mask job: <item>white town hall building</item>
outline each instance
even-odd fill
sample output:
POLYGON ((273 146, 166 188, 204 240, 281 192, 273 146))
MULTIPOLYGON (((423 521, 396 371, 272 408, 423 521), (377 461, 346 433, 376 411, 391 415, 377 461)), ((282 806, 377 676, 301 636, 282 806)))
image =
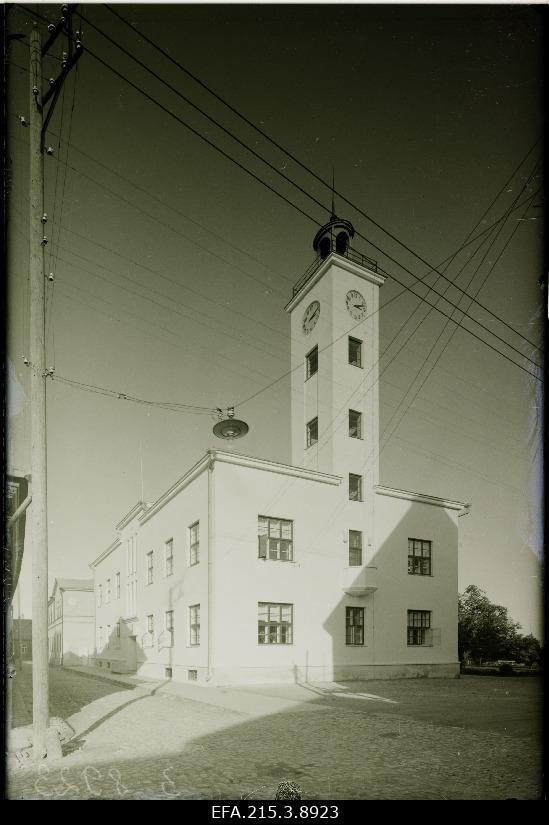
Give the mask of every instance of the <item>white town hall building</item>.
POLYGON ((334 216, 314 237, 315 263, 299 281, 286 308, 291 318, 291 406, 292 466, 213 448, 152 504, 139 503, 116 525, 117 539, 93 561, 95 600, 96 664, 111 671, 216 684, 281 681, 297 682, 373 678, 457 675, 458 515, 466 504, 379 485, 378 321, 380 288, 384 281, 375 264, 352 250, 353 225, 334 216))

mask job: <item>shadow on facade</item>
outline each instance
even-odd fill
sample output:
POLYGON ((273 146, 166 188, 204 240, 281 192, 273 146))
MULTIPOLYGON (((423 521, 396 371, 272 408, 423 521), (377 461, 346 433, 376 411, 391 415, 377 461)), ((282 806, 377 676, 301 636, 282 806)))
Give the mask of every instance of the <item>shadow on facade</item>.
MULTIPOLYGON (((149 664, 164 670, 163 676, 171 679, 174 661, 173 653, 177 629, 173 623, 174 608, 185 595, 183 580, 169 587, 167 603, 164 610, 164 626, 148 626, 149 617, 145 614, 136 619, 119 616, 115 624, 101 629, 107 636, 96 649, 94 656, 86 663, 116 674, 134 674, 145 665, 144 675, 148 675, 145 667, 149 664), (167 618, 171 613, 172 619, 170 627, 167 618)), ((158 619, 158 612, 154 618, 158 619)))
MULTIPOLYGON (((457 646, 458 546, 457 518, 452 519, 443 508, 421 503, 387 498, 387 523, 395 526, 387 530, 376 552, 369 556, 367 545, 362 548, 364 567, 346 567, 341 577, 341 600, 323 625, 332 640, 333 672, 319 677, 344 681, 363 678, 424 677, 432 675, 459 675, 457 646), (404 511, 395 525, 395 511, 404 511), (414 548, 410 549, 409 540, 415 540, 414 548), (424 549, 416 545, 421 541, 424 549)), ((307 682, 307 666, 304 675, 307 682)))

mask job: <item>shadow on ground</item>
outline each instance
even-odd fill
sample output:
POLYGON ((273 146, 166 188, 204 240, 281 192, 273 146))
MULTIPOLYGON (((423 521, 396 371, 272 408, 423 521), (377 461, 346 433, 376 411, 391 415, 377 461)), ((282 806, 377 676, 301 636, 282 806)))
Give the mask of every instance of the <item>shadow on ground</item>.
MULTIPOLYGON (((476 676, 469 680, 413 680, 342 685, 358 695, 365 686, 368 698, 311 694, 311 701, 298 702, 281 712, 257 718, 232 710, 163 693, 131 701, 88 733, 85 748, 56 764, 41 767, 40 773, 11 775, 10 799, 237 799, 273 799, 277 785, 284 780, 300 784, 304 799, 538 799, 541 793, 541 681, 487 679, 484 687, 476 676)), ((272 693, 280 698, 282 689, 272 693)))

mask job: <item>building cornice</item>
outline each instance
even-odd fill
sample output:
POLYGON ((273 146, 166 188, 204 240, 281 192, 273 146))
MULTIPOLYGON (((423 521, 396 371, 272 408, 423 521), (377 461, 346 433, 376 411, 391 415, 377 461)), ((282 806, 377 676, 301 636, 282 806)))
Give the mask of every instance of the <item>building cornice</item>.
POLYGON ((340 484, 342 479, 338 476, 304 468, 249 456, 241 454, 216 450, 210 450, 209 453, 213 462, 217 461, 269 472, 272 472, 313 481, 330 484, 336 486, 340 484))
POLYGON ((117 539, 105 550, 93 561, 89 565, 90 568, 94 568, 108 556, 112 552, 121 545, 121 539, 117 539))
POLYGON ((387 278, 368 269, 363 266, 335 253, 331 253, 322 263, 285 307, 285 312, 291 312, 299 303, 303 298, 323 276, 332 265, 338 267, 378 286, 382 286, 387 278))
POLYGON ((207 454, 170 488, 155 501, 139 519, 139 524, 144 524, 173 498, 205 470, 214 466, 215 462, 219 462, 261 470, 338 486, 341 482, 341 477, 303 468, 239 454, 220 450, 210 449, 207 454))
POLYGON ((462 510, 469 508, 472 505, 462 502, 445 499, 430 495, 387 487, 377 484, 374 488, 374 492, 379 495, 402 499, 440 507, 445 509, 462 510))
POLYGON ((140 525, 144 523, 155 514, 175 496, 210 466, 210 455, 206 454, 183 476, 178 480, 164 493, 140 516, 139 521, 140 525))
POLYGON ((127 514, 123 517, 121 521, 117 524, 115 529, 119 531, 123 529, 136 517, 138 513, 147 509, 146 502, 140 501, 135 504, 127 514))

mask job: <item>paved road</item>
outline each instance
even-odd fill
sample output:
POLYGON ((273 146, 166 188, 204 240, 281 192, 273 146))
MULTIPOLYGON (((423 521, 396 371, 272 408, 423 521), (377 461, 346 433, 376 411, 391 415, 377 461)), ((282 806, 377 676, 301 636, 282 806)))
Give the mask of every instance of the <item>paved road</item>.
MULTIPOLYGON (((50 668, 50 715, 65 718, 70 716, 93 701, 116 692, 131 690, 129 687, 99 679, 85 679, 77 673, 58 668, 50 668)), ((13 680, 13 727, 25 726, 32 723, 32 667, 30 662, 24 662, 22 669, 18 670, 13 680)))
POLYGON ((42 765, 39 773, 27 767, 11 770, 9 792, 11 799, 143 799, 190 798, 225 799, 244 797, 272 799, 278 783, 284 779, 300 783, 306 799, 539 799, 541 764, 539 733, 541 686, 538 679, 506 679, 418 680, 345 685, 355 696, 284 686, 231 691, 202 690, 204 702, 161 689, 127 691, 83 676, 59 671, 52 683, 81 710, 75 716, 81 722, 77 737, 70 743, 62 762, 42 765), (90 692, 112 690, 82 707, 90 692))

